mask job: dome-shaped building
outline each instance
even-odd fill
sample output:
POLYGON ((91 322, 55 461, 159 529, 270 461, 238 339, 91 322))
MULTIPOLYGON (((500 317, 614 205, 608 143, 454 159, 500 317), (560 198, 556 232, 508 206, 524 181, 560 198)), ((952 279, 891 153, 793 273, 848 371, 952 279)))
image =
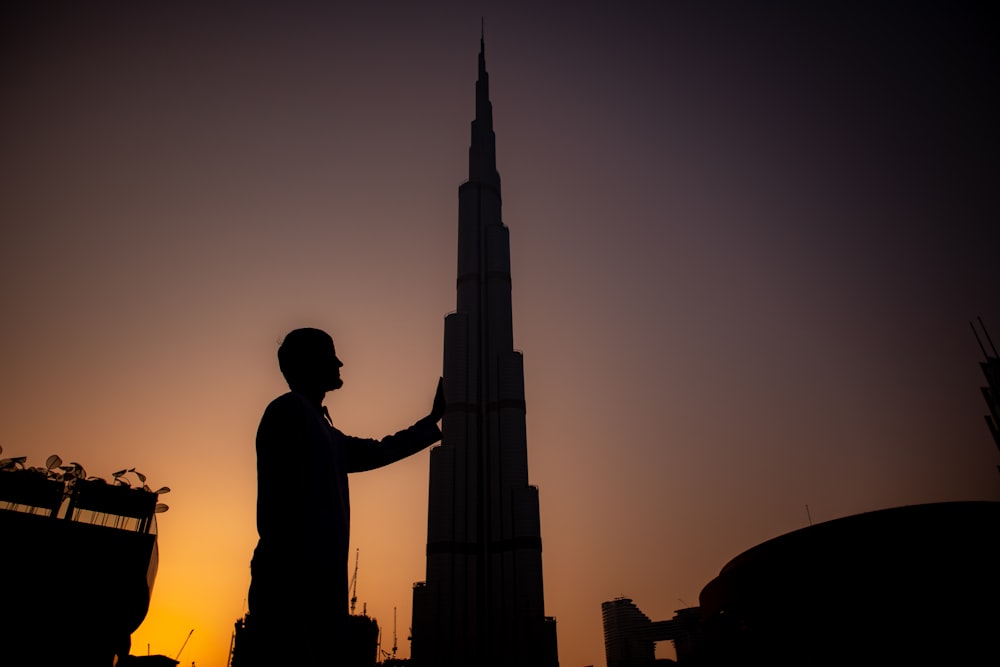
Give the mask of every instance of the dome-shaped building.
POLYGON ((1000 502, 950 502, 894 508, 850 516, 801 529, 766 541, 733 558, 700 593, 700 608, 705 641, 696 661, 702 665, 922 665, 1000 664, 1000 502))

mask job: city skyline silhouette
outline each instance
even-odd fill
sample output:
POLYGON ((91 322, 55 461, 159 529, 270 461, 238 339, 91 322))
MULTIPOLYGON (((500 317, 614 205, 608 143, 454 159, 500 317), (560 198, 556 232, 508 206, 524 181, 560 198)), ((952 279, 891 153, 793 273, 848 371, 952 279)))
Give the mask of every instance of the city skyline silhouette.
MULTIPOLYGON (((530 478, 541 489, 546 613, 557 618, 563 667, 604 664, 600 603, 626 595, 653 619, 671 618, 738 552, 810 523, 911 503, 998 499, 997 451, 983 422, 981 354, 967 323, 979 316, 997 338, 998 158, 995 20, 972 4, 917 3, 899 7, 682 5, 639 1, 626 7, 442 3, 362 8, 245 6, 237 13, 206 6, 5 8, 4 156, 0 439, 5 455, 80 461, 101 475, 130 465, 171 486, 170 511, 159 520, 160 567, 148 616, 133 636, 133 651, 173 655, 194 627, 183 656, 201 667, 223 667, 235 620, 243 614, 254 541, 254 428, 281 377, 261 355, 302 320, 330 331, 346 358, 345 387, 326 403, 344 431, 375 437, 426 409, 427 378, 440 376, 444 314, 454 309, 455 189, 465 177, 475 52, 484 15, 507 220, 511 221, 516 346, 524 351, 530 478)), ((409 655, 412 583, 424 579, 429 453, 352 481, 352 551, 361 548, 357 597, 385 628, 397 607, 401 657, 409 655)))

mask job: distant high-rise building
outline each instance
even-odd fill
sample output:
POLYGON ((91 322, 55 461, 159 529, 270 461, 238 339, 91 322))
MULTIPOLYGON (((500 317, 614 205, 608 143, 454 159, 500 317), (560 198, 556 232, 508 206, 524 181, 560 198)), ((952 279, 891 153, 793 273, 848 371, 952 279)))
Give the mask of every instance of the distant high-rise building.
POLYGON ((635 665, 652 665, 655 660, 655 646, 649 630, 653 622, 628 597, 602 602, 602 617, 607 667, 631 667, 635 665))
POLYGON ((481 38, 476 89, 476 114, 471 126, 468 180, 459 187, 457 309, 445 318, 444 383, 447 404, 441 444, 430 451, 430 467, 426 580, 414 585, 411 656, 415 665, 439 667, 478 666, 554 667, 558 664, 555 621, 544 614, 538 489, 528 483, 523 364, 522 355, 513 348, 509 231, 502 221, 500 177, 496 167, 495 140, 483 42, 481 38))
POLYGON ((607 667, 652 667, 656 662, 656 642, 673 641, 679 664, 685 664, 695 652, 695 647, 700 638, 700 622, 698 607, 678 610, 671 620, 653 621, 636 606, 630 598, 621 597, 602 603, 602 617, 607 667))

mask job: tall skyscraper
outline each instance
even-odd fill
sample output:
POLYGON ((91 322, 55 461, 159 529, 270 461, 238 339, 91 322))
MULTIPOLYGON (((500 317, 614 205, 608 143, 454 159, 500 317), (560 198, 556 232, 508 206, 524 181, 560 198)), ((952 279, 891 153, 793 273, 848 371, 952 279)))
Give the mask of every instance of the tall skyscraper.
POLYGON ((555 621, 544 614, 538 489, 528 484, 523 364, 522 355, 513 348, 509 229, 502 223, 500 177, 496 167, 495 140, 483 41, 481 37, 475 115, 471 128, 468 180, 459 187, 457 309, 445 318, 443 382, 448 406, 442 423, 443 443, 431 450, 426 580, 414 585, 411 651, 414 664, 424 667, 492 666, 554 667, 558 664, 555 621))

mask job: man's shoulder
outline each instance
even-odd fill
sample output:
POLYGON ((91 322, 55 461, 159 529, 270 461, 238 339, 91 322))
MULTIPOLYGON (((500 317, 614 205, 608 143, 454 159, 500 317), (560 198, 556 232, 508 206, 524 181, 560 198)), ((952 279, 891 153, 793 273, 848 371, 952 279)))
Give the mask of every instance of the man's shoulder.
POLYGON ((262 442, 284 441, 293 436, 304 424, 308 409, 302 397, 292 392, 288 392, 272 400, 266 407, 258 425, 257 434, 258 452, 262 442))
POLYGON ((307 411, 307 406, 302 396, 294 392, 289 391, 277 397, 270 402, 265 409, 264 414, 264 418, 271 416, 294 414, 300 414, 307 411))
POLYGON ((301 404, 303 400, 302 396, 293 391, 289 391, 275 398, 269 403, 268 407, 275 405, 280 406, 288 404, 301 404))

